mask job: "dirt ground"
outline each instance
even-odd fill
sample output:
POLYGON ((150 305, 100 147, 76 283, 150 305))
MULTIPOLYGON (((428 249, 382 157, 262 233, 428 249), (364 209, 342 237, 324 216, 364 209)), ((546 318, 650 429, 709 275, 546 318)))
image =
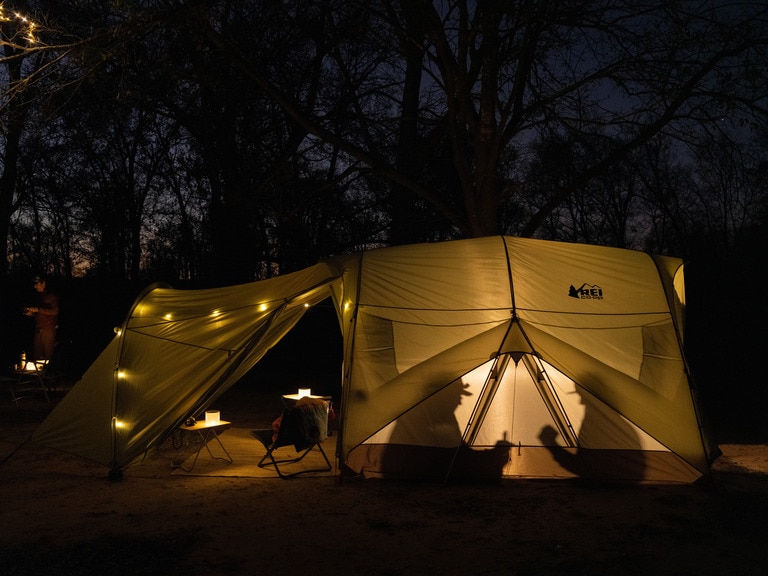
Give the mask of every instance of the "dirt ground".
MULTIPOLYGON (((106 468, 33 444, 27 439, 53 406, 40 400, 26 400, 17 408, 3 396, 0 400, 0 560, 3 575, 159 575, 362 574, 386 576, 421 574, 460 575, 763 575, 768 573, 768 447, 763 444, 725 444, 710 477, 692 486, 616 486, 574 482, 505 480, 486 484, 427 483, 309 477, 291 479, 199 477, 173 474, 166 455, 158 454, 135 469, 127 468, 123 481, 108 481, 106 468)), ((274 406, 236 388, 221 399, 222 413, 246 426, 267 426, 274 415, 274 406)))

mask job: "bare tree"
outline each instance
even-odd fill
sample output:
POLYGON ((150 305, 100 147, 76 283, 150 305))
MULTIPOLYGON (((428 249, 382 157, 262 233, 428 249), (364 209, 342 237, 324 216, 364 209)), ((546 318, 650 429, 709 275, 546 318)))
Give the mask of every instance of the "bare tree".
POLYGON ((0 126, 2 130, 3 144, 2 149, 3 171, 0 177, 0 250, 2 251, 3 279, 8 268, 8 237, 11 217, 16 210, 17 201, 15 196, 18 171, 19 149, 26 122, 28 111, 34 96, 28 93, 28 79, 40 65, 39 53, 31 52, 30 46, 35 43, 34 23, 23 16, 14 14, 7 15, 0 6, 0 47, 2 51, 0 62, 4 87, 0 104, 0 126))
MULTIPOLYGON (((72 53, 85 45, 82 39, 63 28, 52 26, 42 16, 42 8, 47 2, 26 2, 26 7, 34 10, 29 13, 14 11, 4 3, 0 8, 0 126, 2 165, 0 180, 0 249, 4 266, 0 278, 5 281, 9 265, 8 260, 9 236, 12 220, 22 206, 28 206, 38 217, 45 204, 28 195, 39 191, 30 181, 20 186, 20 163, 30 164, 23 151, 25 138, 34 142, 37 137, 35 132, 49 120, 51 95, 70 89, 82 76, 70 76, 73 69, 63 65, 72 53)), ((37 257, 38 262, 28 260, 27 264, 46 265, 37 257)), ((33 219, 34 225, 46 225, 45 221, 33 219)), ((52 267, 51 272, 61 271, 52 267)))
POLYGON ((568 136, 608 129, 616 145, 593 157, 566 187, 555 187, 532 214, 518 214, 521 235, 533 235, 550 213, 572 193, 627 158, 631 152, 661 134, 685 141, 696 126, 723 133, 719 120, 762 116, 765 78, 768 6, 764 2, 612 1, 519 2, 452 0, 383 0, 358 4, 320 0, 312 2, 285 2, 279 4, 300 26, 310 15, 323 31, 356 13, 369 41, 357 51, 328 51, 317 41, 317 53, 324 54, 320 83, 344 104, 348 122, 342 131, 327 106, 314 107, 251 58, 246 50, 210 24, 202 32, 234 61, 246 76, 277 102, 305 131, 335 146, 383 178, 424 200, 462 236, 478 236, 500 232, 500 208, 507 202, 522 206, 519 165, 530 142, 538 135, 559 132, 568 136), (402 150, 419 150, 418 162, 429 162, 427 151, 443 150, 449 171, 442 180, 428 179, 403 163, 402 150), (417 135, 398 121, 404 111, 418 110, 417 135), (412 82, 420 82, 419 103, 414 104, 412 82), (371 39, 379 41, 375 53, 368 49, 371 39), (400 141, 417 137, 418 147, 400 141), (412 71, 417 62, 421 67, 421 79, 412 71), (369 79, 390 79, 372 86, 369 79))
MULTIPOLYGON (((68 138, 78 135, 74 88, 99 91, 139 118, 158 118, 157 143, 165 130, 183 130, 192 188, 207 193, 194 231, 201 237, 195 250, 189 213, 180 219, 192 259, 209 259, 221 281, 246 280, 267 263, 296 260, 307 243, 332 251, 340 245, 326 240, 341 221, 330 214, 364 215, 374 234, 360 234, 360 221, 345 229, 349 243, 426 240, 500 233, 541 234, 544 225, 557 225, 556 210, 567 209, 576 237, 618 244, 631 244, 638 172, 629 168, 645 145, 658 139, 688 143, 698 139, 730 136, 741 121, 764 122, 766 7, 764 2, 610 1, 517 2, 453 0, 377 0, 361 3, 338 0, 269 1, 221 0, 193 4, 174 0, 147 0, 140 3, 103 5, 86 1, 49 7, 56 15, 73 21, 67 43, 53 33, 46 51, 3 37, 8 70, 40 53, 59 65, 39 86, 58 95, 45 100, 49 114, 74 117, 68 138), (560 143, 549 151, 551 169, 544 175, 530 159, 544 150, 537 143, 560 143), (348 205, 362 200, 367 209, 355 212, 348 205), (390 226, 387 239, 377 233, 380 225, 390 226), (297 234, 307 240, 291 243, 284 239, 297 234)), ((183 178, 155 180, 151 191, 123 161, 96 175, 122 145, 115 139, 112 146, 80 154, 80 175, 102 183, 92 205, 104 205, 102 229, 115 230, 106 213, 122 203, 104 202, 103 195, 131 181, 140 185, 117 221, 127 220, 130 234, 96 241, 103 257, 127 259, 116 267, 138 275, 148 230, 172 232, 142 207, 151 194, 169 194, 155 205, 184 211, 189 191, 178 187, 183 178)), ((27 80, 8 83, 5 95, 6 132, 11 137, 14 118, 24 121, 33 85, 27 80)), ((3 148, 8 157, 0 183, 4 227, 18 204, 13 138, 3 148)), ((169 154, 147 148, 143 166, 166 161, 149 157, 169 154)), ((93 130, 80 143, 99 140, 93 130)))

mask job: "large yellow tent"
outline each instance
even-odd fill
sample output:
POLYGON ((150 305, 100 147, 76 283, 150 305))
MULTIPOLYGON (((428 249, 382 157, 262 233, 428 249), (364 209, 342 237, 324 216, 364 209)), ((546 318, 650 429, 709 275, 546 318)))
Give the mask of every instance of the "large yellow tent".
POLYGON ((210 290, 149 289, 134 305, 117 336, 36 432, 32 439, 120 470, 141 457, 192 414, 199 413, 244 375, 300 318, 309 307, 331 296, 337 310, 344 346, 338 456, 345 470, 356 474, 437 477, 587 477, 650 482, 691 482, 708 472, 711 454, 683 353, 684 276, 681 260, 620 249, 507 237, 485 238, 377 249, 338 257, 298 272, 260 282, 210 290))

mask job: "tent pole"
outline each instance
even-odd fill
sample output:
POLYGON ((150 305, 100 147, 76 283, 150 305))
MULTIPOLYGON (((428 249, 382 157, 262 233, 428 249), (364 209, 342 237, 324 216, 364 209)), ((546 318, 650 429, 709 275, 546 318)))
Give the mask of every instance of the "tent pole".
POLYGON ((345 331, 344 319, 344 301, 345 293, 342 293, 340 300, 336 305, 342 319, 341 323, 343 344, 341 395, 341 405, 338 415, 338 437, 336 451, 337 459, 340 465, 344 465, 345 459, 348 453, 346 449, 345 426, 346 415, 349 405, 351 373, 354 357, 354 347, 360 301, 360 295, 362 287, 363 261, 366 251, 361 251, 359 255, 357 274, 355 286, 354 304, 349 317, 349 337, 345 331))
POLYGON ((561 434, 567 441, 569 446, 574 447, 578 446, 578 437, 557 395, 553 391, 553 385, 543 366, 539 363, 535 357, 526 355, 523 359, 525 365, 530 374, 543 401, 554 421, 557 425, 561 434))

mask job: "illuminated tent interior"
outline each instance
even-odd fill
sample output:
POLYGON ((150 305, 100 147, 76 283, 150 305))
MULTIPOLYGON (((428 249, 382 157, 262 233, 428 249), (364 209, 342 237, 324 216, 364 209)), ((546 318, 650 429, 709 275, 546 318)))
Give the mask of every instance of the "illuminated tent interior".
POLYGON ((151 287, 137 299, 118 334, 33 435, 36 442, 93 460, 118 471, 141 459, 191 415, 199 414, 235 383, 296 324, 308 308, 330 297, 336 308, 344 346, 337 454, 345 474, 437 478, 503 477, 550 478, 584 477, 641 482, 692 482, 708 472, 714 450, 705 433, 683 353, 684 274, 681 260, 628 250, 509 237, 484 238, 378 249, 337 257, 304 270, 263 281, 217 289, 191 290, 151 287))

